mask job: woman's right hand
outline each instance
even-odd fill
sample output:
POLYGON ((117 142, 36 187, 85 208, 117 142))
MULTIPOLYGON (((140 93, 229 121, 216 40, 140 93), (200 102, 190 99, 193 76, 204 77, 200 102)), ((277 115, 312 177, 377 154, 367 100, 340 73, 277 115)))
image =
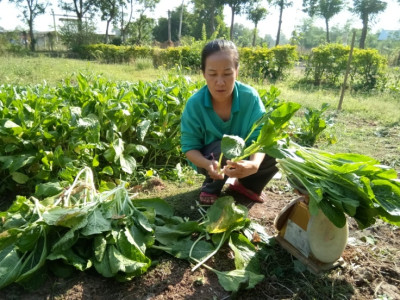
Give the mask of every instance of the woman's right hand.
POLYGON ((224 173, 219 171, 218 162, 215 160, 211 160, 208 162, 210 162, 206 169, 208 173, 208 174, 212 179, 216 180, 220 180, 224 179, 224 173))

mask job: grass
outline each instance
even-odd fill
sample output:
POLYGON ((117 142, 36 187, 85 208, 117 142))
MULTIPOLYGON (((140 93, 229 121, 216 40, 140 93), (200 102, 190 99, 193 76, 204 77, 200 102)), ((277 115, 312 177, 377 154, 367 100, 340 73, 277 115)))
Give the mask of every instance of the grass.
POLYGON ((116 65, 118 64, 103 64, 93 61, 88 61, 60 58, 36 57, 22 57, 4 56, 0 58, 0 84, 4 83, 15 84, 36 84, 46 82, 52 86, 63 81, 66 77, 70 76, 74 73, 90 73, 102 75, 110 80, 117 81, 133 81, 144 80, 142 81, 154 80, 166 74, 165 70, 149 68, 143 69, 144 62, 140 61, 138 67, 134 64, 116 65))
MULTIPOLYGON (((295 69, 286 80, 272 83, 281 91, 280 98, 283 100, 297 102, 306 107, 320 108, 322 103, 329 103, 331 107, 328 113, 335 115, 336 124, 332 128, 326 131, 335 135, 338 142, 333 145, 326 144, 323 140, 318 146, 333 152, 351 152, 360 153, 375 157, 384 163, 400 169, 400 127, 400 108, 398 96, 390 92, 352 93, 346 92, 341 111, 337 113, 340 91, 333 89, 326 89, 312 85, 298 84, 299 80, 303 75, 301 69, 295 69)), ((153 69, 150 60, 139 60, 133 64, 104 64, 92 61, 59 58, 37 57, 19 57, 8 56, 0 58, 0 83, 19 84, 37 84, 45 81, 51 85, 55 85, 74 73, 97 74, 101 75, 112 81, 152 81, 167 76, 169 72, 163 69, 153 69)), ((269 88, 271 83, 261 82, 240 78, 239 80, 250 84, 257 88, 269 88)), ((193 80, 202 80, 201 75, 191 75, 193 80)))

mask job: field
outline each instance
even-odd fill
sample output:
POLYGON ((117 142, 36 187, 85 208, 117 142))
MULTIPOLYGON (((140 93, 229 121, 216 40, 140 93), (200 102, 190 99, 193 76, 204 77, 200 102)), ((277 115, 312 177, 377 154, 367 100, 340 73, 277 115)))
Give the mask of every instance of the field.
MULTIPOLYGON (((253 289, 230 294, 221 287, 215 274, 203 268, 191 272, 189 263, 165 254, 161 255, 147 273, 128 282, 120 283, 100 276, 93 271, 77 272, 68 278, 49 277, 40 289, 33 291, 25 291, 18 285, 13 284, 0 291, 0 299, 201 299, 400 299, 400 229, 380 221, 365 230, 359 230, 354 220, 350 220, 350 240, 343 254, 344 265, 321 274, 314 275, 276 243, 262 249, 265 258, 261 261, 262 273, 266 278, 253 289)), ((369 155, 400 172, 400 108, 398 96, 385 92, 374 92, 367 94, 346 94, 342 111, 336 112, 339 91, 297 84, 299 74, 293 73, 288 79, 274 83, 281 92, 279 98, 319 109, 324 101, 332 106, 328 111, 335 124, 325 131, 336 137, 337 142, 331 145, 328 138, 321 138, 316 145, 320 148, 333 152, 351 152, 369 155)), ((100 74, 111 81, 151 81, 168 75, 171 71, 147 69, 143 70, 134 65, 108 65, 64 59, 1 57, 0 62, 0 84, 35 85, 45 80, 51 85, 57 85, 73 73, 100 74)), ((139 198, 161 197, 173 206, 177 215, 196 219, 200 216, 195 208, 202 177, 187 170, 183 177, 175 181, 155 177, 133 187, 139 198)), ((262 204, 251 203, 234 193, 235 200, 248 208, 250 218, 265 226, 266 230, 271 236, 277 233, 273 225, 274 218, 284 206, 296 197, 284 178, 276 178, 267 187, 268 201, 262 204)), ((229 270, 233 264, 232 253, 225 247, 209 264, 217 269, 229 270)), ((269 88, 269 82, 253 83, 258 88, 269 88)), ((10 199, 2 199, 1 208, 8 207, 10 199)), ((201 80, 200 76, 192 75, 193 80, 201 80)))

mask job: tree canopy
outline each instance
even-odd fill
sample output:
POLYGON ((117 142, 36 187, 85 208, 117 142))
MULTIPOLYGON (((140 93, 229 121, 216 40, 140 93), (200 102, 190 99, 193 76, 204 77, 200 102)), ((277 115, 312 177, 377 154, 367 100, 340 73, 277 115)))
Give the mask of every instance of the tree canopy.
POLYGON ((382 12, 386 9, 387 5, 386 1, 376 0, 353 0, 353 6, 350 10, 355 14, 359 16, 362 21, 363 25, 359 46, 359 48, 364 49, 365 47, 365 42, 367 34, 369 22, 373 20, 376 15, 382 12))
POLYGON ((257 7, 253 9, 249 9, 248 14, 248 19, 252 21, 253 22, 255 26, 254 29, 252 45, 254 47, 256 42, 257 30, 257 28, 259 21, 266 18, 268 12, 267 11, 265 8, 258 6, 257 7))
POLYGON ((303 0, 303 11, 307 13, 311 18, 315 15, 324 18, 325 22, 326 30, 326 41, 330 44, 329 26, 329 22, 332 17, 340 12, 343 8, 344 4, 342 0, 303 0))

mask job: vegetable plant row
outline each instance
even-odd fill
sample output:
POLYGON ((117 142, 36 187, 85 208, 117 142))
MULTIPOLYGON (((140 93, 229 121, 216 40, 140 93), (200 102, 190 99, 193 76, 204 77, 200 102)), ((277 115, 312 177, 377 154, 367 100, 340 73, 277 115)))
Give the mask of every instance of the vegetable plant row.
POLYGON ((70 187, 56 195, 48 196, 54 193, 53 186, 46 184, 42 185, 43 197, 41 201, 33 197, 27 198, 20 195, 8 210, 0 213, 0 217, 5 221, 0 224, 0 289, 14 282, 30 288, 38 285, 46 272, 51 271, 60 276, 69 276, 75 269, 83 271, 92 268, 105 277, 113 277, 121 281, 129 280, 144 273, 151 265, 153 257, 157 257, 160 251, 164 251, 179 258, 188 260, 194 264, 193 271, 202 265, 216 273, 220 283, 225 290, 235 292, 242 288, 251 289, 264 278, 260 271, 256 245, 251 242, 253 236, 257 236, 257 244, 262 245, 270 244, 270 238, 262 227, 252 222, 247 217, 247 210, 244 206, 235 204, 232 197, 219 198, 208 210, 203 212, 201 220, 192 221, 173 215, 172 207, 161 199, 131 199, 123 183, 110 191, 97 192, 94 186, 92 171, 88 168, 84 168, 70 187), (230 271, 219 271, 205 264, 226 242, 235 254, 235 269, 230 271))
POLYGON ((179 146, 179 133, 180 115, 186 101, 201 84, 192 82, 181 76, 153 82, 143 82, 133 83, 123 82, 117 83, 109 81, 102 77, 88 77, 81 73, 52 88, 46 84, 32 86, 22 86, 4 85, 0 86, 0 143, 5 146, 0 147, 0 194, 16 190, 29 196, 37 184, 49 181, 65 181, 71 184, 81 167, 90 166, 94 171, 96 183, 100 186, 112 183, 115 178, 133 182, 140 179, 143 170, 175 167, 182 159, 179 146))
MULTIPOLYGON (((20 195, 30 195, 35 191, 37 196, 41 196, 40 190, 34 189, 36 185, 50 181, 62 181, 66 185, 70 184, 81 169, 88 165, 93 171, 96 184, 101 190, 115 187, 119 180, 135 183, 144 180, 147 171, 153 169, 172 179, 176 178, 175 166, 185 160, 180 150, 180 117, 187 99, 198 89, 202 87, 203 82, 193 82, 183 76, 170 76, 169 78, 152 82, 140 82, 134 83, 109 81, 102 77, 87 76, 79 74, 54 87, 44 84, 33 86, 0 85, 0 143, 5 146, 0 148, 0 196, 12 191, 18 191, 20 195)), ((278 102, 279 91, 274 87, 269 90, 259 90, 260 95, 266 106, 278 102)))

